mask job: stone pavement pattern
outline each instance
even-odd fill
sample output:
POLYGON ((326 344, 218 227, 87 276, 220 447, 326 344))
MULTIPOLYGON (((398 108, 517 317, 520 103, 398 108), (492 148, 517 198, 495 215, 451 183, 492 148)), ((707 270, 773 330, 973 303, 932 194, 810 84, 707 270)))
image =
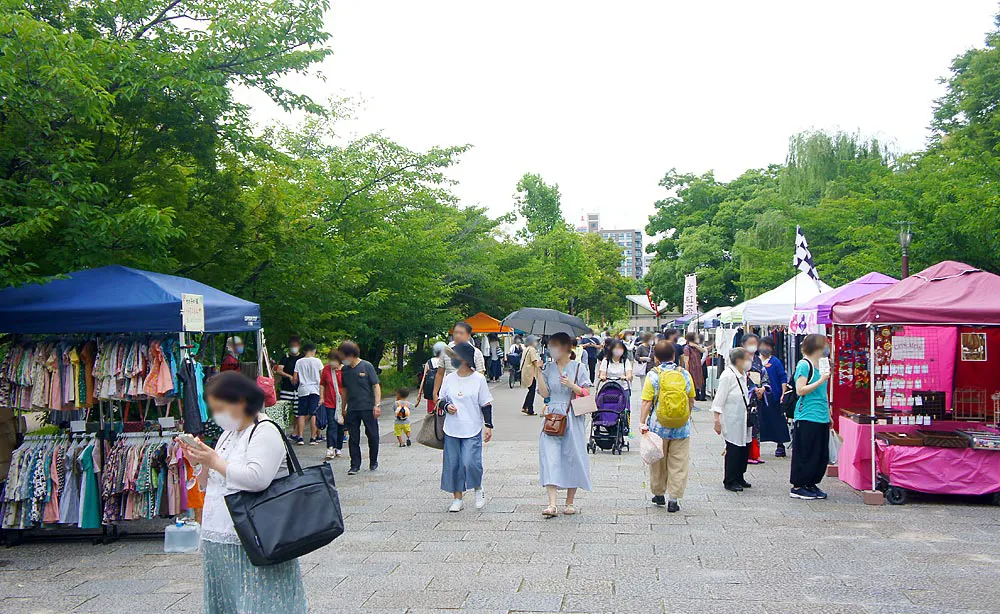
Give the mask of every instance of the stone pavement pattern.
MULTIPOLYGON (((549 612, 911 613, 1000 611, 1000 509, 979 500, 922 499, 901 507, 865 507, 856 493, 835 479, 824 482, 831 498, 824 502, 799 502, 787 498, 788 459, 772 459, 748 472, 754 488, 738 495, 721 489, 722 445, 711 429, 709 411, 696 412, 689 488, 677 515, 651 505, 644 486, 647 478, 636 449, 620 457, 602 453, 591 459, 595 491, 578 496, 579 516, 544 520, 540 515, 545 495, 537 483, 537 435, 541 420, 519 414, 522 391, 495 387, 497 436, 485 451, 487 508, 447 514, 448 495, 439 491, 440 453, 418 446, 401 450, 385 436, 380 471, 348 478, 346 458, 334 462, 348 532, 334 544, 301 559, 311 612, 385 614, 549 612)), ((159 539, 95 546, 85 543, 36 543, 0 550, 0 612, 201 612, 200 555, 164 555, 159 539)), ((299 448, 306 463, 318 461, 319 448, 299 448)))

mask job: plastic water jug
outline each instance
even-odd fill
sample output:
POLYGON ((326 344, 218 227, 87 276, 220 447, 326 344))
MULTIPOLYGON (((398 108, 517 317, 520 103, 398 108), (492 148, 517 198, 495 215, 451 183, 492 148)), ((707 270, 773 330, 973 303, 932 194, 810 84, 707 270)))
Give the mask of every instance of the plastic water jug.
POLYGON ((164 533, 164 552, 169 553, 191 553, 198 552, 200 547, 200 527, 198 523, 192 520, 183 519, 179 517, 175 519, 175 523, 166 527, 164 533))

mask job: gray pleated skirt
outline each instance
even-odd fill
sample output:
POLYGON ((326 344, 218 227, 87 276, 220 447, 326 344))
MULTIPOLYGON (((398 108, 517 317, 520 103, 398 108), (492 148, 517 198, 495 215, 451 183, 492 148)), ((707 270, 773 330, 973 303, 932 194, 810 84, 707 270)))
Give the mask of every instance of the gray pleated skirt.
POLYGON ((204 613, 209 614, 270 614, 278 612, 292 614, 307 614, 307 603, 298 559, 270 566, 258 567, 252 565, 241 544, 227 544, 202 541, 204 577, 204 613))

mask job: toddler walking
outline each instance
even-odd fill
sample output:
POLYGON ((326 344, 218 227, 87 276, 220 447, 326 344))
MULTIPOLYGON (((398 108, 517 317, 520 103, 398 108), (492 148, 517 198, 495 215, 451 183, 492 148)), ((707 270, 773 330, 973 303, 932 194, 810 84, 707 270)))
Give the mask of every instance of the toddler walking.
POLYGON ((407 400, 410 391, 406 388, 398 388, 395 394, 395 414, 394 433, 398 441, 400 447, 411 446, 410 404, 407 400))

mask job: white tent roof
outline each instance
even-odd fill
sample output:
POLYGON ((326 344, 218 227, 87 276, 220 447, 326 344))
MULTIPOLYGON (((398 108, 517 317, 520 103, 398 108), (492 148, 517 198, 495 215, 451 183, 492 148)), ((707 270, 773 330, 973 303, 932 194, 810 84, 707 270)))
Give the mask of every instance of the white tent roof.
MULTIPOLYGON (((643 294, 634 294, 625 296, 625 298, 650 314, 654 313, 650 305, 648 297, 643 294)), ((665 300, 658 305, 659 311, 661 315, 668 312, 668 306, 665 300)))
POLYGON ((730 306, 718 307, 711 309, 698 318, 698 322, 703 324, 720 318, 722 314, 732 309, 731 305, 730 306))
POLYGON ((732 307, 722 313, 719 317, 720 322, 727 324, 739 323, 743 321, 743 310, 747 303, 746 301, 743 302, 732 307))
POLYGON ((823 292, 833 290, 830 286, 822 282, 817 283, 805 273, 800 273, 793 278, 785 282, 776 288, 748 301, 743 305, 741 321, 756 325, 787 325, 790 319, 795 306, 804 304, 823 292))

